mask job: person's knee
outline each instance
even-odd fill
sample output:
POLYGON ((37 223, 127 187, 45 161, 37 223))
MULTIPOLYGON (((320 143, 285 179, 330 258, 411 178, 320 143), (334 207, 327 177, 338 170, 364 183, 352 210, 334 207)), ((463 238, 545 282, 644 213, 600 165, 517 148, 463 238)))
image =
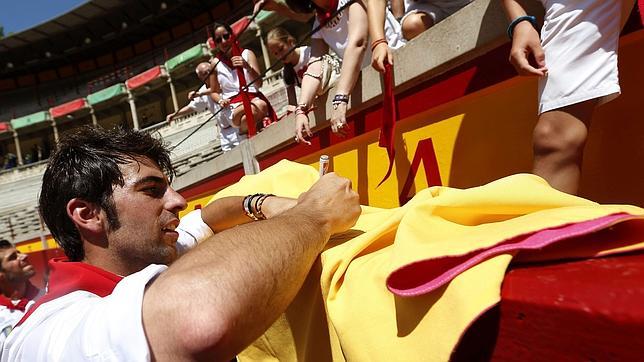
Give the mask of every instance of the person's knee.
POLYGON ((268 111, 268 107, 267 104, 261 99, 257 101, 253 100, 253 110, 254 114, 262 117, 265 116, 268 111))
POLYGON ((533 145, 535 156, 543 156, 556 154, 563 158, 574 158, 580 156, 586 141, 587 135, 586 127, 582 124, 568 124, 562 125, 562 123, 556 116, 543 114, 533 131, 533 145))
POLYGON ((429 28, 433 25, 433 19, 427 13, 417 12, 406 17, 402 25, 402 29, 403 35, 406 40, 410 40, 414 38, 429 28))

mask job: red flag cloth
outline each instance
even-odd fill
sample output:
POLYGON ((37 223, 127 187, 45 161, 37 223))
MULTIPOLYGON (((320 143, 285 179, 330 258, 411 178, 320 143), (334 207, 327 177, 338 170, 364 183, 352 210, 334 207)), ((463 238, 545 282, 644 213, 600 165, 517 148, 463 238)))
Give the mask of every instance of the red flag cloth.
POLYGON ((88 107, 88 105, 85 98, 79 98, 69 102, 50 108, 49 112, 52 118, 59 118, 74 112, 88 107))
POLYGON ((78 262, 69 262, 66 257, 49 259, 50 277, 46 294, 32 306, 19 322, 17 325, 21 324, 42 304, 78 290, 88 291, 101 297, 104 297, 111 294, 116 285, 122 280, 122 277, 89 264, 78 262))
POLYGON ((161 66, 158 65, 139 74, 125 81, 128 89, 134 89, 144 85, 149 82, 161 76, 163 72, 162 71, 161 66))
POLYGON ((389 166, 386 174, 377 186, 379 186, 389 178, 393 168, 395 153, 394 137, 395 131, 395 125, 397 118, 397 109, 396 102, 393 90, 394 86, 393 73, 393 68, 391 64, 385 63, 384 82, 383 111, 383 116, 379 139, 379 147, 386 148, 389 160, 389 166))
POLYGON ((326 24, 331 18, 333 14, 337 9, 338 4, 338 0, 330 0, 329 6, 329 10, 318 8, 320 7, 316 7, 316 11, 319 22, 322 25, 326 24))
MULTIPOLYGON (((246 81, 243 67, 235 67, 238 76, 240 93, 242 97, 242 103, 244 108, 244 112, 246 116, 246 121, 248 129, 248 136, 251 137, 256 134, 256 128, 251 106, 251 100, 248 95, 248 91, 244 89, 247 85, 246 81)), ((231 52, 232 56, 242 56, 242 50, 237 39, 237 35, 233 34, 232 39, 232 43, 231 52)))
POLYGON ((638 0, 638 5, 641 21, 642 25, 644 25, 644 0, 638 0))

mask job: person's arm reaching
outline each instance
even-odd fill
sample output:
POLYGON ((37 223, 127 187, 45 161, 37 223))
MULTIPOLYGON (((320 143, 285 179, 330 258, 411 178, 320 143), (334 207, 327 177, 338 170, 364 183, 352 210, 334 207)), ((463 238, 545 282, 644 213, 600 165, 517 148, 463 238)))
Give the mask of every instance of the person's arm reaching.
MULTIPOLYGON (((547 71, 544 52, 541 43, 539 33, 529 21, 521 21, 515 25, 512 40, 512 47, 510 52, 509 61, 520 75, 533 76, 542 76, 546 75, 547 71), (530 63, 530 58, 534 59, 535 64, 530 63)), ((510 21, 518 18, 527 15, 522 5, 517 0, 501 0, 510 21)))
POLYGON ((295 12, 292 9, 282 2, 278 0, 254 0, 255 2, 253 14, 259 12, 260 10, 273 11, 287 18, 289 18, 299 22, 306 22, 312 18, 312 13, 307 14, 295 12))
POLYGON ((144 329, 153 358, 157 360, 228 360, 262 334, 286 308, 295 296, 309 271, 331 234, 345 231, 354 225, 360 212, 358 196, 351 188, 350 181, 331 173, 324 176, 307 192, 301 195, 295 207, 272 219, 243 225, 219 233, 180 258, 147 287, 143 298, 142 315, 144 329))
POLYGON ((304 136, 312 137, 309 125, 309 120, 307 114, 312 105, 321 82, 322 64, 322 56, 328 52, 328 46, 321 38, 313 38, 311 41, 311 60, 303 77, 300 95, 298 103, 298 107, 295 112, 296 120, 295 133, 297 142, 303 142, 310 145, 304 136))
POLYGON ((167 123, 171 123, 174 118, 189 114, 195 112, 195 109, 192 108, 190 104, 188 104, 177 111, 169 114, 166 117, 166 119, 167 123))
MULTIPOLYGON (((357 0, 348 7, 348 43, 343 56, 340 76, 336 88, 336 95, 349 95, 351 92, 359 76, 368 41, 368 20, 366 10, 363 3, 359 0, 357 0)), ((341 103, 334 107, 331 119, 332 130, 343 135, 346 133, 346 117, 347 103, 341 103)))
POLYGON ((393 58, 391 50, 387 43, 384 29, 386 8, 386 0, 367 0, 367 8, 369 24, 369 34, 373 45, 376 40, 380 42, 371 49, 372 53, 372 67, 380 72, 385 72, 385 62, 393 65, 393 58), (380 39, 385 39, 385 41, 381 43, 380 39))

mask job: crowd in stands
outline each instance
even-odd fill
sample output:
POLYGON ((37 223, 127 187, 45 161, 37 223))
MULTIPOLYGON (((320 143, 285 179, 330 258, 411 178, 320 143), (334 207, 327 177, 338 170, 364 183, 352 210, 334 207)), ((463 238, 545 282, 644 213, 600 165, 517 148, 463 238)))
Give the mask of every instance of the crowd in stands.
MULTIPOLYGON (((48 291, 28 312, 16 328, 3 327, 8 339, 2 351, 1 361, 36 360, 46 355, 54 360, 94 359, 109 360, 175 360, 194 358, 229 359, 257 337, 286 309, 331 234, 347 230, 355 223, 361 207, 349 181, 330 173, 297 200, 260 194, 222 199, 179 220, 178 213, 186 207, 185 200, 171 188, 172 165, 165 147, 142 131, 82 128, 63 137, 45 172, 39 206, 47 226, 71 262, 57 261, 48 291), (77 285, 71 287, 64 281, 78 275, 77 285)), ((583 146, 594 107, 620 93, 617 75, 617 41, 632 1, 577 0, 564 3, 545 0, 546 16, 542 30, 517 0, 501 0, 511 21, 507 31, 512 41, 511 63, 520 74, 539 77, 539 118, 534 133, 534 172, 546 178, 555 187, 572 194, 577 191, 583 146)), ((299 22, 315 17, 310 45, 296 47, 298 40, 282 28, 275 28, 266 35, 271 54, 285 65, 283 72, 287 87, 301 87, 299 97, 290 99, 296 119, 295 140, 306 143, 311 135, 308 116, 318 95, 333 91, 331 129, 345 135, 347 128, 346 114, 350 96, 361 69, 369 65, 381 72, 394 62, 393 52, 424 31, 468 4, 470 0, 415 1, 353 0, 260 0, 257 7, 275 11, 299 22)), ((204 85, 189 94, 188 105, 167 116, 167 121, 191 112, 209 110, 217 119, 224 152, 237 145, 254 128, 268 127, 276 120, 270 104, 260 91, 262 79, 257 57, 250 49, 236 49, 236 35, 227 24, 217 24, 212 29, 216 52, 212 59, 196 66, 196 75, 204 85)), ((3 284, 3 292, 16 306, 25 293, 10 293, 3 284)))

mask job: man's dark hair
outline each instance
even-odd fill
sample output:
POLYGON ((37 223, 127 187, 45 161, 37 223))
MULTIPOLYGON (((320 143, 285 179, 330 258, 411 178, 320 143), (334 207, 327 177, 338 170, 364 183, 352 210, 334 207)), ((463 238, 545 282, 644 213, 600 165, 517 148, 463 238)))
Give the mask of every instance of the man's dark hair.
POLYGON ((0 250, 6 249, 14 247, 14 245, 7 240, 3 239, 0 239, 0 250))
POLYGON ((171 163, 169 151, 162 142, 142 131, 119 128, 107 130, 98 127, 86 126, 76 129, 65 135, 59 142, 56 150, 49 159, 48 165, 43 177, 42 187, 39 199, 39 211, 57 243, 62 247, 70 261, 81 261, 85 256, 79 232, 67 214, 66 208, 69 201, 75 197, 96 204, 105 211, 108 218, 108 226, 113 230, 120 226, 112 196, 114 186, 124 186, 124 180, 119 165, 148 158, 157 164, 171 181, 175 173, 171 163))
POLYGON ((310 0, 285 0, 287 6, 294 11, 298 13, 308 14, 309 13, 313 12, 316 8, 315 4, 310 0))

